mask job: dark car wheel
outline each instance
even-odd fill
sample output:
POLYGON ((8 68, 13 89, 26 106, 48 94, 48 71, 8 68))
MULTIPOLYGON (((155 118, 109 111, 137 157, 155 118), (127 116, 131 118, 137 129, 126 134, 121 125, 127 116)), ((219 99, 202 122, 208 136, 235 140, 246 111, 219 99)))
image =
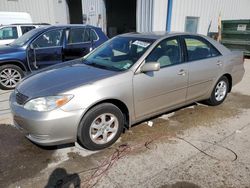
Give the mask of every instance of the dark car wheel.
POLYGON ((21 68, 15 65, 2 65, 4 66, 0 66, 0 89, 7 90, 14 89, 16 86, 21 80, 24 76, 24 74, 21 68))
POLYGON ((124 126, 124 117, 122 113, 118 107, 112 104, 108 103, 104 103, 94 107, 88 111, 81 121, 78 130, 78 140, 81 145, 86 148, 90 150, 99 150, 108 147, 114 143, 120 136, 124 126))
POLYGON ((211 96, 207 101, 208 104, 214 106, 221 104, 226 98, 229 90, 229 83, 227 77, 224 76, 219 79, 219 80, 216 84, 212 92, 211 96))

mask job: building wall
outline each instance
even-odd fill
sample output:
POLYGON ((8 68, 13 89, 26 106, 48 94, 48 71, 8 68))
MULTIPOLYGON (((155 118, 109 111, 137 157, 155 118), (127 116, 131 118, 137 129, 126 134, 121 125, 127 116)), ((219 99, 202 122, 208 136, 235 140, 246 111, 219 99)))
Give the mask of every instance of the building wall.
POLYGON ((171 24, 171 31, 185 31, 185 22, 186 16, 199 17, 198 30, 197 32, 201 34, 207 34, 210 23, 211 23, 210 32, 218 32, 218 17, 221 12, 221 20, 236 19, 250 19, 250 0, 184 0, 173 0, 173 4, 171 24))
POLYGON ((148 1, 142 0, 137 0, 136 15, 136 31, 139 32, 147 32, 152 31, 153 27, 153 18, 154 8, 153 10, 154 4, 154 0, 146 0, 148 1))
MULTIPOLYGON (((136 11, 136 18, 130 18, 132 19, 136 19, 136 27, 138 32, 143 31, 145 32, 150 31, 161 31, 166 29, 167 4, 169 2, 166 0, 135 0, 137 4, 136 11)), ((104 0, 82 0, 83 12, 84 16, 85 14, 87 18, 87 24, 98 26, 102 28, 105 33, 106 31, 106 9, 104 0)))
POLYGON ((101 27, 104 32, 106 33, 106 28, 107 24, 106 19, 106 9, 104 0, 82 0, 82 11, 84 16, 86 16, 86 24, 88 24, 96 26, 101 27))
POLYGON ((154 0, 153 9, 153 24, 152 31, 165 31, 166 29, 167 12, 168 0, 154 0))
MULTIPOLYGON (((185 31, 185 21, 187 16, 194 17, 199 17, 198 30, 197 32, 203 34, 207 34, 210 25, 210 32, 217 32, 219 14, 221 13, 222 20, 233 19, 250 19, 250 0, 172 0, 173 2, 170 31, 185 31)), ((64 24, 69 23, 69 15, 66 0, 1 0, 0 7, 0 11, 4 11, 27 12, 31 15, 33 22, 44 22, 52 24, 64 24)), ((165 31, 166 29, 168 0, 137 0, 137 11, 136 22, 137 31, 165 31)), ((106 12, 104 0, 82 0, 82 4, 83 14, 87 14, 87 23, 101 27, 106 32, 106 12)))
MULTIPOLYGON (((50 23, 55 24, 69 24, 70 22, 68 7, 67 2, 66 4, 66 0, 53 0, 49 0, 51 4, 51 1, 53 2, 53 6, 52 13, 53 11, 52 15, 54 12, 54 20, 50 23)), ((37 0, 40 1, 42 0, 37 0)))
POLYGON ((30 14, 32 19, 34 23, 47 23, 54 24, 59 23, 64 24, 68 23, 67 5, 65 0, 1 0, 0 7, 0 11, 19 12, 26 12, 30 14))

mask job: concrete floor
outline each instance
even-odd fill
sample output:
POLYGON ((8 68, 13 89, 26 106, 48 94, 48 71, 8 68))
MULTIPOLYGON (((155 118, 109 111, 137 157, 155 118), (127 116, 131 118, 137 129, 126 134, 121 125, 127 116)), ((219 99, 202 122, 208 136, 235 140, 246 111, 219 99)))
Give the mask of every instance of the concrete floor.
POLYGON ((216 107, 211 107, 198 104, 171 113, 152 120, 154 124, 151 128, 146 123, 135 126, 124 134, 113 147, 97 152, 91 152, 74 145, 61 146, 60 148, 41 148, 31 143, 13 127, 5 124, 12 124, 7 103, 9 94, 4 91, 0 91, 0 143, 1 147, 0 156, 0 187, 52 187, 56 185, 63 187, 69 187, 69 185, 81 185, 81 187, 149 187, 180 188, 205 188, 212 187, 217 188, 229 187, 242 188, 250 187, 250 83, 250 59, 245 62, 246 73, 242 82, 236 86, 223 104, 216 107))

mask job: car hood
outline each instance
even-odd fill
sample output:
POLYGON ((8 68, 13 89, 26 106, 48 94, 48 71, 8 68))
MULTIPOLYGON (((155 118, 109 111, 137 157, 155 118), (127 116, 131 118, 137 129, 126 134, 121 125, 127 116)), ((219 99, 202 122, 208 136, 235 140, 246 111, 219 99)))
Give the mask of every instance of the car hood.
POLYGON ((18 51, 22 51, 20 48, 8 45, 0 45, 0 56, 2 54, 6 54, 13 53, 18 51))
POLYGON ((33 98, 43 96, 56 95, 83 85, 90 84, 96 81, 118 74, 120 72, 111 71, 103 69, 93 67, 82 63, 82 60, 75 60, 70 62, 64 63, 60 65, 54 66, 27 77, 17 86, 16 90, 21 93, 29 97, 29 98, 33 98))

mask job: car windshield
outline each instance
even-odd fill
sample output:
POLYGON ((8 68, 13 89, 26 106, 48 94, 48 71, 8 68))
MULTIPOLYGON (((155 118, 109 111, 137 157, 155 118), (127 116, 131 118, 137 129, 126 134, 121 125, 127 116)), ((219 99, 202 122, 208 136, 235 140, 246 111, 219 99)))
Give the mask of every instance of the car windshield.
POLYGON ((117 71, 122 71, 127 70, 134 65, 134 64, 145 52, 155 40, 151 39, 140 38, 130 37, 120 36, 114 38, 107 42, 102 46, 92 53, 85 58, 85 64, 105 69, 117 71))
POLYGON ((42 27, 35 29, 34 29, 26 33, 8 45, 13 46, 22 46, 26 44, 36 33, 40 32, 43 28, 42 27))

